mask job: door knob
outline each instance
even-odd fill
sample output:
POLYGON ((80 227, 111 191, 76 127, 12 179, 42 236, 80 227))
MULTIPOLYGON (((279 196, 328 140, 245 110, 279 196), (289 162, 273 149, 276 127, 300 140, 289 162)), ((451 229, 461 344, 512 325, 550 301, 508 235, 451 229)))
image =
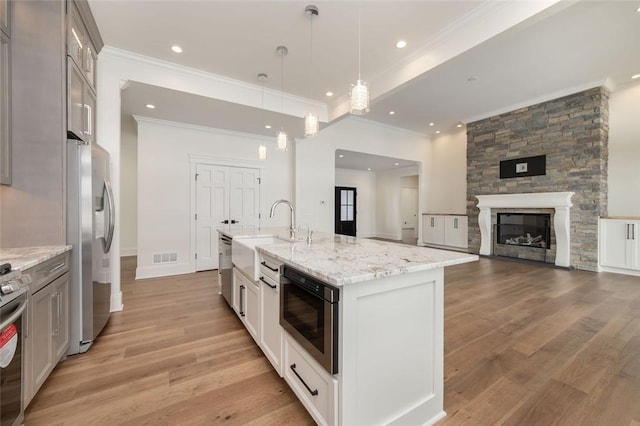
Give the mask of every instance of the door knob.
POLYGON ((225 220, 220 223, 224 224, 229 224, 229 220, 225 220))
POLYGON ((240 222, 239 221, 233 220, 231 220, 231 224, 235 224, 240 222))

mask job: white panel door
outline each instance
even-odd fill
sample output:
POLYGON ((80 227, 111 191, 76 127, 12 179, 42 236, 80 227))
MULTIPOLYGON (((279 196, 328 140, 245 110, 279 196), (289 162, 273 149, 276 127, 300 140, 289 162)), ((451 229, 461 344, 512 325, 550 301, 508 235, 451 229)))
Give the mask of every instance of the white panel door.
POLYGON ((217 229, 224 228, 231 229, 249 230, 259 226, 259 169, 196 164, 196 198, 195 202, 196 242, 196 271, 210 270, 219 268, 218 249, 218 236, 217 229))
POLYGON ((196 164, 196 271, 218 269, 218 250, 217 229, 224 226, 224 221, 228 219, 229 209, 229 190, 229 176, 228 167, 221 167, 202 164, 196 164))
POLYGON ((401 188, 401 205, 402 225, 402 229, 417 229, 418 198, 417 188, 401 188))
POLYGON ((259 223, 259 169, 229 167, 229 171, 230 175, 229 179, 230 183, 229 215, 230 229, 240 229, 248 231, 258 227, 259 223))

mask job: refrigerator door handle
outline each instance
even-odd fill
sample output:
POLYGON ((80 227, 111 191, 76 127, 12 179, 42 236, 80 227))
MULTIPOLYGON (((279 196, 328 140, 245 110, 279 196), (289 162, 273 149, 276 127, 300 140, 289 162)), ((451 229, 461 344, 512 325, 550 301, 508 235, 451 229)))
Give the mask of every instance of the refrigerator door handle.
POLYGON ((106 178, 104 181, 104 190, 106 193, 106 198, 108 201, 109 206, 108 215, 108 230, 106 240, 105 238, 103 248, 104 253, 109 253, 114 234, 115 222, 115 211, 113 194, 110 182, 106 178))

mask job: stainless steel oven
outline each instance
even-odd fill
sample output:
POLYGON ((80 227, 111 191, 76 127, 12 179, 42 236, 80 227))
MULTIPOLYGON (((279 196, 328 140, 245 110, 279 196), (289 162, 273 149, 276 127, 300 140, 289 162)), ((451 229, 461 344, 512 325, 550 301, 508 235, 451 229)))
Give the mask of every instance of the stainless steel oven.
POLYGON ((19 290, 2 296, 0 302, 0 426, 7 426, 21 425, 23 421, 23 377, 22 373, 23 365, 23 328, 27 297, 26 290, 20 288, 19 290))
POLYGON ((338 317, 339 289, 323 282, 291 267, 285 265, 281 275, 280 324, 297 342, 331 374, 338 374, 338 317))

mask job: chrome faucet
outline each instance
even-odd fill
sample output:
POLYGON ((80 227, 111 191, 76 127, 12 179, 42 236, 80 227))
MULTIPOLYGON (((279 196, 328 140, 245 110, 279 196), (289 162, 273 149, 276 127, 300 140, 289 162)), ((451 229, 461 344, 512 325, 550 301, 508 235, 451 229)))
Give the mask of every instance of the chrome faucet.
POLYGON ((275 208, 282 203, 286 204, 290 209, 290 237, 294 239, 296 230, 295 225, 295 219, 294 208, 291 202, 287 200, 281 199, 274 202, 271 207, 269 216, 271 219, 274 215, 275 208))

